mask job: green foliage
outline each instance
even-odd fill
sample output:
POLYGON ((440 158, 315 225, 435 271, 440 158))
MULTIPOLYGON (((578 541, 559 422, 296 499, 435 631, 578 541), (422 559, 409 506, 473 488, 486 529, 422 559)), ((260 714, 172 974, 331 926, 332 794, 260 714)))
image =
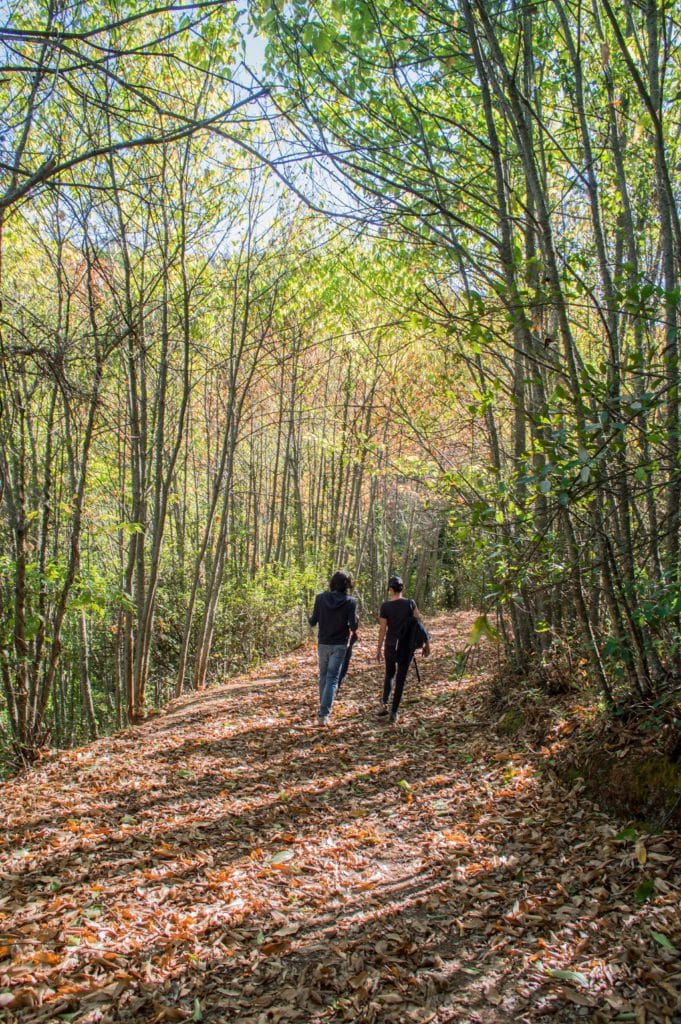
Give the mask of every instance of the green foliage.
POLYGON ((264 659, 295 647, 309 635, 307 618, 312 606, 312 597, 319 584, 319 572, 311 567, 299 568, 294 565, 272 563, 258 571, 253 578, 233 577, 228 583, 222 600, 213 660, 220 673, 234 673, 257 665, 264 659))
MULTIPOLYGON (((430 256, 419 313, 443 362, 438 370, 440 410, 449 402, 483 439, 464 467, 441 442, 439 494, 452 498, 450 521, 464 578, 482 606, 498 605, 516 663, 548 659, 553 644, 584 653, 611 706, 620 692, 636 697, 657 690, 674 667, 679 642, 678 527, 673 509, 679 506, 678 322, 679 295, 672 226, 665 232, 666 211, 676 198, 658 187, 678 161, 678 142, 666 135, 661 152, 645 97, 681 85, 677 61, 666 70, 671 80, 655 81, 656 62, 632 69, 637 59, 620 41, 634 32, 664 36, 663 19, 643 25, 643 16, 575 14, 567 8, 474 8, 455 15, 446 2, 361 5, 325 0, 315 4, 265 5, 269 63, 283 100, 306 110, 306 129, 352 157, 338 162, 381 226, 423 247, 430 256), (519 111, 527 109, 537 114, 530 129, 519 111)), ((430 450, 437 432, 434 416, 422 433, 430 450)))
POLYGON ((636 903, 643 904, 645 903, 653 897, 655 890, 655 884, 654 879, 646 879, 638 885, 635 891, 634 896, 636 903))
POLYGON ((495 641, 499 639, 498 631, 491 625, 486 615, 480 615, 474 622, 470 634, 470 644, 478 644, 483 636, 495 641))
MULTIPOLYGON (((49 726, 68 740, 85 733, 87 716, 121 725, 126 713, 126 667, 133 665, 142 706, 147 673, 158 704, 171 695, 186 639, 211 646, 217 671, 241 668, 306 636, 304 608, 328 565, 350 564, 373 613, 389 570, 398 566, 422 604, 471 605, 480 611, 470 639, 503 641, 515 666, 549 671, 551 661, 578 682, 595 677, 610 708, 649 706, 678 674, 681 642, 679 356, 678 228, 671 214, 679 144, 666 122, 657 134, 645 90, 665 109, 681 85, 678 62, 670 55, 660 80, 652 59, 634 73, 613 13, 485 5, 453 11, 451 4, 348 0, 257 0, 245 16, 233 5, 139 11, 133 3, 18 8, 0 88, 8 129, 0 199, 14 216, 3 219, 3 509, 0 521, 0 640, 10 681, 50 722, 12 724, 29 744, 49 726), (267 40, 267 71, 274 104, 248 105, 261 88, 235 69, 243 45, 238 26, 246 15, 267 40), (337 230, 281 194, 281 174, 317 206, 362 215, 362 232, 337 230), (42 75, 44 38, 60 75, 42 75), (85 663, 89 647, 93 709, 87 707, 85 663), (215 131, 190 137, 204 121, 215 131)), ((621 31, 663 41, 666 22, 632 8, 621 31)))

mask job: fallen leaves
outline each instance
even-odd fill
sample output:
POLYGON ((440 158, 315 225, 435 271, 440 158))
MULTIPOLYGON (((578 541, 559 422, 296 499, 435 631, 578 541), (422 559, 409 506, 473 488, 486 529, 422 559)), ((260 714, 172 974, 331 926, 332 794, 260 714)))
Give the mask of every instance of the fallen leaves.
POLYGON ((468 1020, 489 1024, 541 1021, 572 1024, 583 1011, 602 1024, 644 1011, 646 1024, 662 1024, 679 991, 679 837, 619 830, 576 790, 571 793, 486 728, 481 677, 448 683, 454 649, 472 621, 461 615, 435 621, 438 655, 427 663, 421 690, 408 678, 400 730, 388 730, 366 717, 380 682, 367 645, 357 653, 332 725, 322 740, 312 727, 316 686, 313 649, 271 664, 266 688, 255 672, 201 697, 174 702, 169 714, 79 751, 57 756, 3 787, 8 812, 0 842, 0 1010, 15 1024, 65 1019, 134 1022, 193 1020, 247 1024, 346 1022, 350 1024, 436 1024, 468 1020))

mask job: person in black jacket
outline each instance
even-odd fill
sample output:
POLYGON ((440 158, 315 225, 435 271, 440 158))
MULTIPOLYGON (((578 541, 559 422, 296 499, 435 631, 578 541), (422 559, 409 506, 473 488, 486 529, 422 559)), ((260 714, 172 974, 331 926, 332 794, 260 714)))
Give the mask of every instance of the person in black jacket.
POLYGON ((316 596, 313 610, 308 619, 310 626, 318 625, 318 652, 320 705, 318 721, 322 727, 328 724, 350 633, 356 633, 358 626, 356 599, 347 594, 353 585, 350 573, 338 571, 331 577, 328 590, 316 596))

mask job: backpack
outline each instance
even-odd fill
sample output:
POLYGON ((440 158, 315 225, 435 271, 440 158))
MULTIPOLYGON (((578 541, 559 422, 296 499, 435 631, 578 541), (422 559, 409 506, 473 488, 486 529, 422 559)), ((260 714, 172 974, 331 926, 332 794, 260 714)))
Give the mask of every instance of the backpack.
POLYGON ((397 647, 398 657, 401 661, 407 654, 410 662, 417 650, 429 647, 430 637, 423 623, 414 615, 415 603, 410 600, 411 614, 402 626, 397 638, 397 647))

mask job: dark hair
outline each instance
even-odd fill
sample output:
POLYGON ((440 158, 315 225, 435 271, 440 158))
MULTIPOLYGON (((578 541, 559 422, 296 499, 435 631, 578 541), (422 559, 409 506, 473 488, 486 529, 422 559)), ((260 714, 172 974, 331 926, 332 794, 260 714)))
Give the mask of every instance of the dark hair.
POLYGON ((401 577, 395 575, 390 577, 388 584, 389 588, 396 592, 401 592, 404 588, 403 581, 401 577))
POLYGON ((353 588, 353 582, 350 574, 342 570, 336 572, 331 576, 329 584, 330 590, 344 592, 344 593, 353 588))

